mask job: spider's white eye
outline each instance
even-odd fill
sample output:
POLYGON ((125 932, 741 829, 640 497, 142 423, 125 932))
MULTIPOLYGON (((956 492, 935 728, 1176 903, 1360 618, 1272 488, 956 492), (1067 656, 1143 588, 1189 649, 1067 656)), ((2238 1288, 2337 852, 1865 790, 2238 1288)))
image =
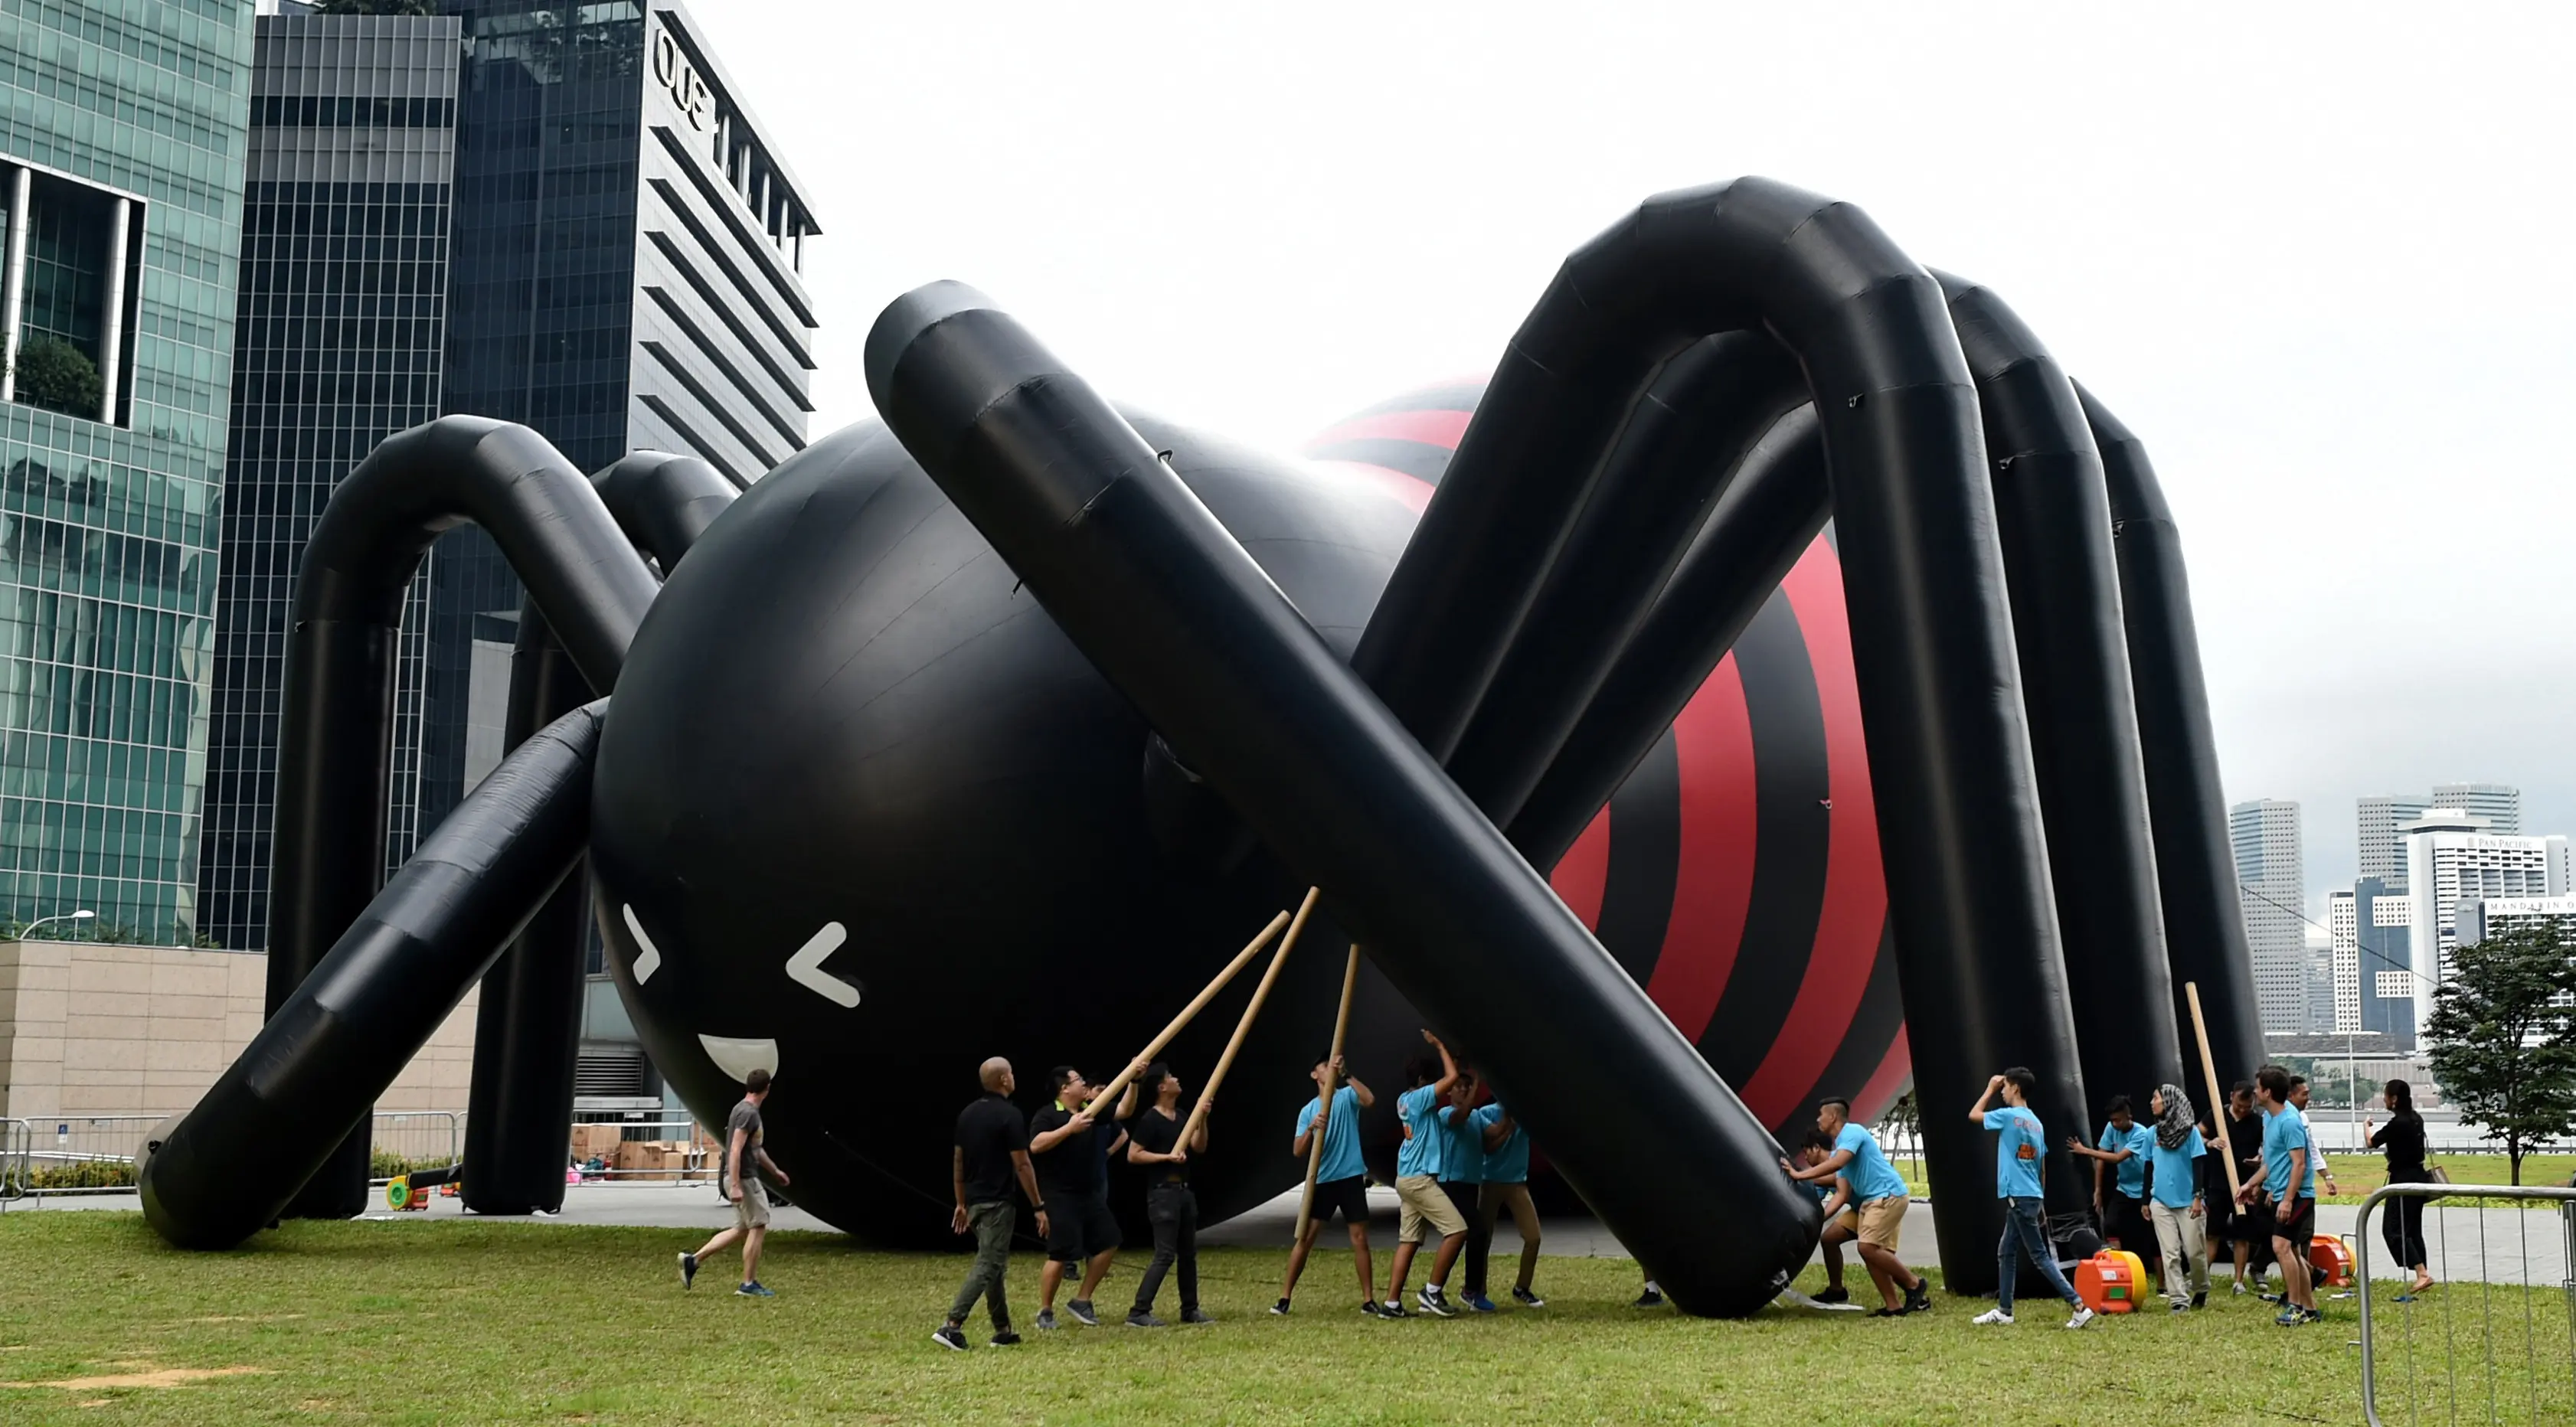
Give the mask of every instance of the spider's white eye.
POLYGON ((703 1048, 716 1066, 738 1082, 745 1082, 754 1068, 775 1075, 779 1062, 778 1046, 774 1039, 739 1039, 715 1037, 701 1033, 698 1037, 703 1048))
POLYGON ((662 955, 644 930, 631 905, 621 904, 622 919, 640 949, 631 969, 635 981, 639 986, 647 982, 662 963, 662 955))
POLYGON ((790 979, 843 1008, 856 1008, 862 1000, 859 986, 821 970, 822 963, 846 942, 847 934, 842 923, 830 922, 817 931, 786 963, 785 972, 790 979))

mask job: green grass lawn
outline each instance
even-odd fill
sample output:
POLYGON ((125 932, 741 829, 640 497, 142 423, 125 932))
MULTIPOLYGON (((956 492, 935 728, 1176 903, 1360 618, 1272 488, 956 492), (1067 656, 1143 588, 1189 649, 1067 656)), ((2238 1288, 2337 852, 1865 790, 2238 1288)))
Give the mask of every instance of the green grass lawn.
MULTIPOLYGON (((1293 1318, 1267 1317, 1282 1255, 1229 1249, 1203 1256, 1203 1295, 1218 1325, 1147 1333, 1119 1328, 1033 1333, 1035 1257, 1015 1261, 1012 1293, 1030 1343, 1005 1349, 950 1353, 928 1340, 965 1260, 859 1251, 830 1235, 774 1235, 763 1276, 781 1296, 767 1303, 733 1298, 724 1262, 684 1296, 670 1264, 694 1236, 676 1231, 457 1222, 298 1223, 227 1255, 169 1251, 132 1214, 46 1211, 0 1217, 0 1422, 21 1423, 939 1422, 1766 1422, 1810 1418, 1876 1423, 2360 1421, 2351 1307, 2332 1304, 2324 1327, 2283 1331, 2257 1299, 2220 1296, 2206 1313, 2108 1318, 2083 1334, 2062 1331, 2052 1304, 2034 1303, 2014 1329, 1971 1328, 1979 1304, 1943 1297, 1933 1315, 1895 1321, 1773 1310, 1747 1322, 1712 1322, 1632 1309, 1637 1271, 1624 1261, 1547 1258, 1539 1281, 1550 1307, 1483 1318, 1374 1323, 1346 1308, 1347 1256, 1319 1255, 1293 1318), (76 1384, 172 1369, 249 1370, 169 1388, 76 1384)), ((2540 1296, 2540 1332, 2568 1342, 2562 1299, 2540 1296)), ((1103 1306, 1132 1293, 1136 1255, 1113 1273, 1103 1306)), ((2561 1353, 2555 1412, 2570 1402, 2561 1353)))

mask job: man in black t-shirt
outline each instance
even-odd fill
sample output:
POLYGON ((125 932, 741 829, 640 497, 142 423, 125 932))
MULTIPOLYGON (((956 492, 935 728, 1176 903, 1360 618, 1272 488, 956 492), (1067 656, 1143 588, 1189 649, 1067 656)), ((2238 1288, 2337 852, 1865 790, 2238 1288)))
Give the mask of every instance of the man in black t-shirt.
POLYGON ((1188 1181, 1187 1156, 1206 1151, 1207 1132, 1204 1118, 1186 1146, 1181 1143, 1185 1116, 1180 1113, 1181 1081, 1160 1061, 1146 1069, 1140 1081, 1153 1092, 1156 1103, 1135 1113, 1129 1124, 1128 1162, 1146 1170, 1147 1209, 1155 1240, 1155 1254, 1140 1282, 1127 1326, 1147 1328, 1166 1326, 1151 1310, 1166 1272, 1178 1264, 1180 1321, 1188 1325, 1215 1321, 1199 1308, 1195 1257, 1196 1199, 1188 1181))
POLYGON ((951 1231, 961 1235, 973 1230, 977 1240, 977 1256, 934 1340, 954 1350, 968 1347, 962 1327, 977 1298, 986 1298, 994 1333, 990 1341, 993 1346, 1016 1345, 1021 1339, 1011 1330, 1004 1286, 1017 1211, 1008 1196, 1015 1177, 1034 1209, 1038 1233, 1045 1236, 1050 1226, 1046 1200, 1037 1187, 1029 1155, 1027 1125, 1020 1111, 1007 1098, 1016 1086, 1010 1062, 998 1057, 984 1061, 978 1073, 985 1093, 962 1111, 957 1121, 952 1166, 955 1203, 951 1231))
POLYGON ((1105 1200, 1107 1158, 1122 1149, 1128 1135, 1120 1121, 1134 1114, 1138 1086, 1131 1080, 1113 1118, 1099 1123, 1093 1101, 1098 1092, 1072 1066, 1058 1066, 1052 1073, 1055 1102, 1031 1118, 1029 1149, 1040 1189, 1049 1207, 1048 1260, 1041 1272, 1041 1306, 1036 1325, 1042 1330, 1055 1329, 1054 1296, 1069 1265, 1086 1265, 1079 1289, 1067 1304, 1067 1313, 1084 1326, 1099 1326, 1090 1299, 1114 1260, 1120 1239, 1119 1227, 1105 1200))
MULTIPOLYGON (((2239 1296, 2250 1291, 2247 1285, 2249 1271, 2271 1263, 2270 1228, 2264 1216, 2244 1213, 2233 1198, 2222 1154, 2236 1162, 2238 1183, 2260 1183, 2265 1175, 2262 1162, 2262 1117, 2255 1104, 2253 1082, 2241 1080, 2234 1085, 2210 1153, 2203 1161, 2203 1194, 2212 1220, 2207 1228, 2213 1260, 2221 1243, 2232 1243, 2235 1272, 2233 1290, 2239 1296)), ((2260 1272, 2254 1273, 2259 1287, 2260 1272)))

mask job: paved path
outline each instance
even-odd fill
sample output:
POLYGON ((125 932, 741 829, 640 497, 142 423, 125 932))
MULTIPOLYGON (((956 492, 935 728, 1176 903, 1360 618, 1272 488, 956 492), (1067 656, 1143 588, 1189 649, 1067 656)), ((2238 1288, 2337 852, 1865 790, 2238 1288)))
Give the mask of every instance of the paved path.
MULTIPOLYGON (((2566 1221, 2555 1212, 2461 1206, 2427 1208, 2424 1230, 2437 1279, 2559 1285, 2569 1279, 2566 1221)), ((532 1216, 529 1222, 702 1229, 711 1232, 732 1222, 732 1210, 706 1185, 611 1184, 571 1186, 560 1215, 532 1216)), ((1200 1241, 1210 1245, 1284 1248, 1293 1235, 1298 1195, 1293 1190, 1242 1215, 1202 1230, 1200 1241)), ((1543 1254, 1626 1259, 1629 1253, 1596 1221, 1579 1215, 1543 1220, 1543 1254)), ((1905 1261, 1927 1269, 1939 1263, 1930 1201, 1916 1201, 1910 1208, 1902 1238, 1905 1261)), ((32 1201, 38 1208, 140 1211, 136 1195, 50 1196, 32 1201)), ((1397 1214, 1394 1190, 1376 1187, 1369 1193, 1379 1242, 1392 1243, 1397 1214)), ((2359 1211, 2357 1206, 2325 1205, 2318 1209, 2319 1232, 2351 1237, 2359 1211)), ((435 1196, 425 1214, 370 1212, 371 1220, 447 1219, 464 1216, 459 1200, 435 1196)), ((797 1207, 774 1210, 773 1229, 832 1232, 831 1227, 797 1207)), ((1499 1259, 1518 1254, 1521 1240, 1508 1224, 1498 1227, 1494 1252, 1499 1259)), ((2405 1270, 2375 1251, 2372 1266, 2375 1278, 2398 1278, 2405 1270)), ((2373 1215, 2374 1250, 2378 1249, 2379 1216, 2373 1215)), ((24 1212, 31 1201, 18 1201, 12 1212, 24 1212)))

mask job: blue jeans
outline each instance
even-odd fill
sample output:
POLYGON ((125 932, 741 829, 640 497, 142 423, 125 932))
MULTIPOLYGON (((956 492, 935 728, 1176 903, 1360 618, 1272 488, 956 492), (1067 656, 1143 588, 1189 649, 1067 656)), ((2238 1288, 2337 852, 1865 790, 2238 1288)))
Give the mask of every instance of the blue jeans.
POLYGON ((2080 1299, 2059 1268, 2044 1229, 2042 1200, 2036 1197, 2018 1196, 2004 1198, 2005 1223, 1998 1249, 1998 1307, 2008 1315, 2013 1309, 2019 1255, 2025 1251, 2060 1297, 2070 1305, 2080 1306, 2080 1299))

